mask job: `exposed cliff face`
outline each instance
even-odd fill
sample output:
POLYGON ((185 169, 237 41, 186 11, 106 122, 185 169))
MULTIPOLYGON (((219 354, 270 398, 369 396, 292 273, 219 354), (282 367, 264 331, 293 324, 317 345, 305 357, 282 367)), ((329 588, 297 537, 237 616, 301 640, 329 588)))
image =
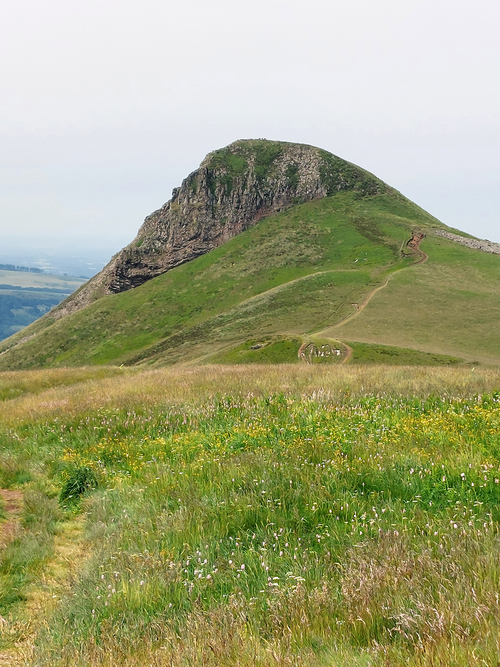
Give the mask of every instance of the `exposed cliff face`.
POLYGON ((171 200, 146 218, 134 241, 117 254, 102 271, 50 314, 56 318, 78 309, 104 295, 124 291, 138 286, 150 279, 203 254, 224 243, 262 218, 296 204, 332 195, 341 190, 356 190, 362 196, 372 195, 388 190, 388 186, 369 173, 325 151, 310 146, 262 140, 243 140, 208 155, 197 170, 188 176, 179 188, 175 188, 171 200))

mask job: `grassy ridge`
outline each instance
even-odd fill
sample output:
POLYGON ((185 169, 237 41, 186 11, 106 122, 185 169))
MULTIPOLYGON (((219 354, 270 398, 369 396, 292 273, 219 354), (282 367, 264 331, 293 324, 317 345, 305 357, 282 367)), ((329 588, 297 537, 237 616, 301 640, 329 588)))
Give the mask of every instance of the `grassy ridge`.
POLYGON ((91 380, 124 375, 131 372, 115 367, 102 367, 100 368, 83 368, 61 371, 49 369, 22 374, 15 372, 6 372, 1 374, 0 395, 0 401, 10 400, 26 394, 35 395, 49 389, 59 386, 67 386, 76 385, 91 380))
MULTIPOLYGON (((381 280, 386 269, 413 260, 399 260, 400 248, 409 237, 413 226, 418 225, 424 229, 440 225, 436 220, 397 194, 362 198, 352 193, 341 193, 334 196, 307 203, 266 219, 222 246, 131 291, 104 298, 81 311, 54 323, 47 319, 26 330, 23 335, 39 332, 36 336, 0 356, 0 368, 7 369, 94 363, 135 363, 146 360, 164 363, 188 359, 214 352, 232 341, 240 345, 246 336, 280 333, 306 332, 338 322, 352 310, 351 302, 358 301, 381 280)), ((4 350, 14 345, 19 335, 4 343, 4 350)))
MULTIPOLYGON (((0 562, 4 649, 14 654, 13 641, 18 641, 30 664, 45 665, 376 665, 496 664, 500 617, 496 595, 499 568, 500 432, 499 373, 491 370, 355 367, 240 366, 139 372, 98 379, 80 376, 80 382, 64 387, 71 370, 53 370, 52 386, 0 403, 2 484, 21 487, 27 498, 37 497, 36 507, 46 507, 47 530, 37 538, 46 549, 18 582, 16 600, 6 595, 16 571, 6 565, 27 555, 34 505, 26 503, 23 531, 0 562), (55 558, 52 543, 82 509, 85 513, 86 558, 65 590, 59 585, 56 604, 30 620, 36 636, 32 652, 19 635, 25 607, 40 588, 52 599, 44 573, 55 558)), ((29 386, 31 372, 18 375, 29 386)))
POLYGON ((500 264, 498 257, 477 251, 470 252, 467 248, 456 244, 442 242, 439 237, 428 237, 422 246, 430 258, 413 272, 400 272, 392 278, 385 289, 378 292, 363 311, 350 322, 333 327, 324 333, 344 339, 366 343, 376 343, 411 348, 465 358, 471 361, 477 360, 486 363, 498 363, 500 346, 500 328, 494 323, 500 321, 500 307, 498 299, 498 287, 500 280, 500 264))
MULTIPOLYGON (((396 193, 361 198, 360 193, 342 193, 301 205, 270 217, 211 252, 127 292, 106 297, 69 316, 55 322, 47 316, 0 345, 0 369, 12 369, 84 365, 190 364, 211 361, 230 363, 266 356, 239 354, 249 341, 272 336, 307 342, 317 337, 354 342, 352 362, 385 362, 405 364, 477 363, 500 364, 500 308, 497 297, 500 272, 499 257, 468 248, 432 234, 433 229, 445 226, 396 193), (411 255, 406 243, 416 228, 428 234, 421 245, 429 259, 416 265, 421 256, 411 255)), ((292 354, 267 357, 292 363, 292 354)))
POLYGON ((353 363, 358 364, 381 364, 398 365, 402 366, 407 365, 438 366, 454 365, 463 363, 463 359, 445 355, 428 353, 417 350, 399 347, 363 343, 348 341, 353 351, 353 363))

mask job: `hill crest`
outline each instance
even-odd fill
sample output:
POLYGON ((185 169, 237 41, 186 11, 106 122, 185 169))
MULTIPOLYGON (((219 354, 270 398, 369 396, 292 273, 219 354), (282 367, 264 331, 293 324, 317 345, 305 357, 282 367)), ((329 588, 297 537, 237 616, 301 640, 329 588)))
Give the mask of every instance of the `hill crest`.
POLYGON ((184 263, 202 255, 223 244, 263 218, 298 204, 333 195, 337 192, 354 190, 363 196, 383 193, 391 190, 387 185, 368 172, 324 150, 303 144, 250 139, 237 141, 224 148, 209 153, 198 168, 184 179, 180 187, 174 188, 171 199, 160 208, 147 216, 135 239, 115 256, 102 271, 51 313, 52 318, 58 319, 87 305, 104 295, 122 292, 135 287, 184 263))
POLYGON ((499 256, 479 250, 481 243, 448 227, 370 173, 314 146, 246 139, 214 152, 174 190, 172 199, 146 219, 135 240, 112 260, 105 270, 55 310, 0 344, 0 370, 84 364, 147 365, 218 363, 298 363, 305 349, 314 362, 415 364, 500 363, 500 310, 497 297, 500 278, 499 256))

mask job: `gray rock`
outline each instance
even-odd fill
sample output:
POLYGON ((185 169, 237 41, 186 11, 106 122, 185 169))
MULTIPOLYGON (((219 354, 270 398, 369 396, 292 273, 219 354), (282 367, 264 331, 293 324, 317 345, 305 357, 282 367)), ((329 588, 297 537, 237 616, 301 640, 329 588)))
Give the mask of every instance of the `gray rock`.
POLYGON ((297 204, 332 195, 342 190, 355 190, 362 196, 368 196, 391 190, 388 186, 371 174, 323 150, 305 145, 263 140, 242 140, 207 155, 198 169, 189 175, 178 188, 174 188, 171 200, 146 218, 135 239, 114 257, 102 271, 51 313, 52 317, 58 318, 83 307, 105 295, 129 290, 177 266, 202 255, 226 242, 264 217, 286 209, 297 204))
POLYGON ((448 239, 454 241, 471 248, 494 254, 500 254, 500 244, 488 241, 489 240, 481 240, 469 238, 441 230, 435 230, 434 234, 448 239))

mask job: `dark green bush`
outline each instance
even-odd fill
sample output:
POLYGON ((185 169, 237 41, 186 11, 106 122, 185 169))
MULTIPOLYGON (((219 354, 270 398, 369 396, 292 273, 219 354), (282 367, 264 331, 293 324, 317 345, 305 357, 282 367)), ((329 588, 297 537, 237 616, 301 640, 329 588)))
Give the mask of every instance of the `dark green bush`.
POLYGON ((75 466, 67 471, 67 477, 63 484, 59 497, 60 502, 77 501, 82 495, 91 490, 97 488, 98 484, 98 480, 94 471, 89 466, 75 466))

